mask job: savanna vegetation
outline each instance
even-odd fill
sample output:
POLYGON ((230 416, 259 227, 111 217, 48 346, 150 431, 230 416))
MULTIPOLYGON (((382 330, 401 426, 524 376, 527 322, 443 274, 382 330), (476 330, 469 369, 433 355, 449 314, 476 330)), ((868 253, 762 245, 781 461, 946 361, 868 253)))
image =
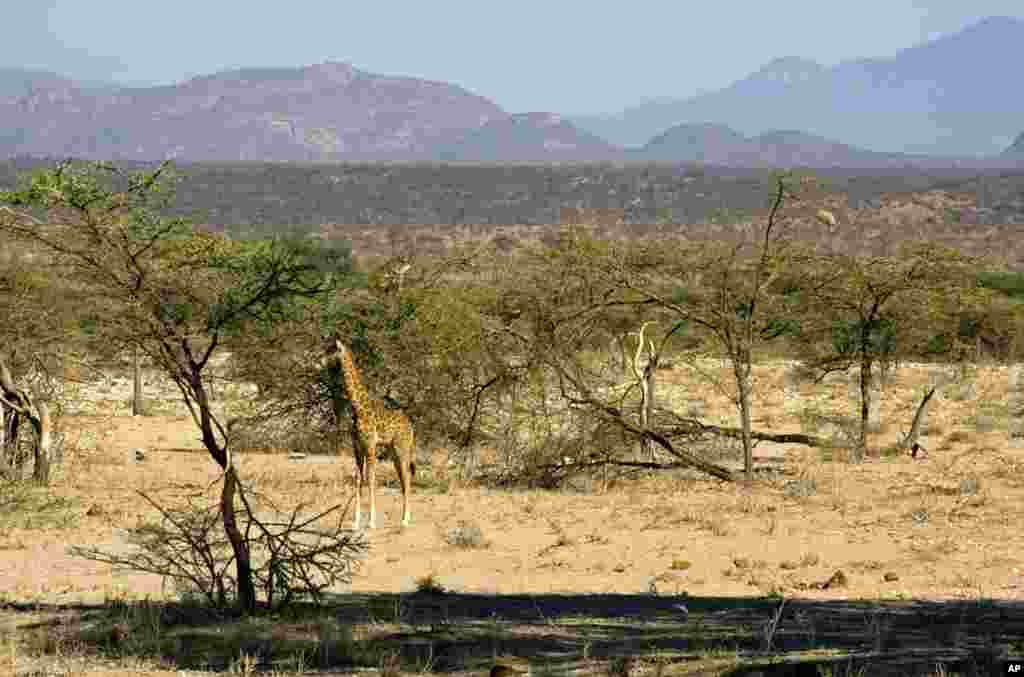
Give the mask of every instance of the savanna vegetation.
MULTIPOLYGON (((577 210, 555 237, 526 243, 473 242, 433 255, 410 253, 356 263, 347 244, 297 233, 240 237, 200 230, 168 208, 176 174, 169 163, 139 171, 70 162, 33 172, 16 190, 0 193, 0 467, 3 509, 44 514, 59 499, 45 491, 69 444, 61 419, 85 374, 108 367, 157 369, 177 389, 218 478, 216 496, 171 505, 145 494, 158 519, 131 527, 139 549, 128 555, 96 547, 78 548, 81 557, 158 574, 174 582, 181 599, 206 613, 253 619, 332 602, 328 592, 347 582, 368 541, 338 526, 344 503, 313 511, 298 495, 287 506, 254 488, 237 458, 242 449, 333 451, 352 423, 336 378, 319 368, 321 338, 335 331, 345 338, 376 393, 413 419, 421 448, 444 445, 462 475, 487 488, 557 490, 583 478, 606 483, 646 473, 690 472, 753 488, 764 479, 752 453, 759 442, 789 443, 840 459, 854 469, 866 460, 917 452, 925 414, 938 388, 968 376, 980 363, 1018 364, 1024 356, 1024 280, 1000 251, 968 252, 903 235, 872 254, 847 245, 865 229, 825 209, 833 198, 811 174, 779 173, 726 240, 690 239, 668 231, 637 239, 607 238, 577 210), (829 418, 808 407, 803 429, 782 431, 758 424, 756 364, 787 359, 789 382, 812 389, 836 372, 848 373, 857 385, 849 412, 829 418), (875 440, 878 386, 910 361, 949 365, 949 375, 905 403, 903 432, 894 443, 875 440), (665 369, 684 369, 731 402, 730 421, 710 421, 697 410, 676 408, 664 394, 665 369), (253 385, 256 395, 228 407, 214 394, 226 381, 253 385), (497 461, 478 465, 484 447, 497 461)), ((108 648, 125 647, 125 625, 163 624, 172 607, 124 607, 104 640, 108 648)), ((364 663, 363 649, 334 627, 321 631, 320 651, 337 650, 347 665, 364 663)), ((381 669, 404 670, 400 654, 389 645, 388 664, 381 669)), ((1014 427, 1024 405, 1009 403, 1007 426, 1014 427)), ((778 620, 787 599, 763 605, 778 620)), ((459 542, 480 542, 469 530, 456 537, 459 542)), ((145 394, 139 389, 134 404, 145 413, 145 394)), ((168 654, 156 637, 147 651, 168 654)), ((338 665, 322 654, 315 665, 338 665)))

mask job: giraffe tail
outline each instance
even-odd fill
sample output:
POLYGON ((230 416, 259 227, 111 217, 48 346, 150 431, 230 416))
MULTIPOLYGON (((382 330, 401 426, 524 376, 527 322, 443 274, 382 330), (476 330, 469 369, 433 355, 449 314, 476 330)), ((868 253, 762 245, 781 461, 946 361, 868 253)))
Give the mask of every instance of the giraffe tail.
POLYGON ((416 470, 416 465, 414 460, 410 460, 410 466, 411 476, 415 478, 416 470))

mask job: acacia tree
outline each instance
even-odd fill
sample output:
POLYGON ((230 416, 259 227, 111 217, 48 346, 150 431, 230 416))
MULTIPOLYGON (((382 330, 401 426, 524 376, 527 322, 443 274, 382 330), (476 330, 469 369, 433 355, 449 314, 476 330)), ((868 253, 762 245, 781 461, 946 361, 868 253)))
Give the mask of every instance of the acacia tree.
MULTIPOLYGON (((710 242, 648 242, 606 259, 600 266, 609 283, 616 288, 615 302, 632 304, 656 311, 670 325, 659 342, 663 346, 683 327, 697 329, 704 347, 722 352, 730 361, 733 373, 733 388, 723 389, 733 402, 738 414, 746 477, 751 479, 753 470, 752 397, 752 354, 758 344, 778 337, 788 330, 787 316, 789 309, 781 295, 771 292, 783 275, 790 276, 809 255, 789 239, 791 228, 808 209, 807 194, 814 189, 813 177, 781 173, 776 176, 776 184, 762 229, 758 233, 752 224, 738 243, 710 242)), ((834 216, 820 209, 813 217, 822 222, 834 224, 834 216)), ((653 341, 648 349, 655 363, 659 353, 653 341)), ((693 363, 698 373, 710 378, 693 363)), ((653 393, 649 392, 646 399, 653 400, 653 393)))
MULTIPOLYGON (((386 261, 369 276, 369 284, 357 294, 349 294, 333 318, 330 329, 349 337, 366 379, 379 394, 407 412, 415 425, 419 441, 437 437, 466 453, 475 441, 494 437, 492 405, 522 370, 509 357, 510 338, 487 333, 487 320, 495 300, 495 291, 485 278, 493 272, 488 248, 476 246, 457 249, 439 257, 400 258, 386 261)), ((344 393, 335 393, 334 402, 344 401, 344 393)))
POLYGON ((332 290, 347 262, 335 252, 297 241, 238 243, 213 234, 194 232, 186 220, 161 215, 170 198, 170 167, 167 161, 151 171, 126 173, 109 164, 98 163, 84 167, 66 161, 51 169, 37 171, 25 189, 0 193, 0 231, 5 237, 27 242, 47 253, 56 267, 75 278, 90 294, 89 312, 98 314, 103 333, 127 346, 137 346, 176 383, 199 431, 206 450, 224 473, 220 500, 222 521, 235 557, 239 608, 248 613, 256 608, 256 595, 248 546, 237 524, 235 501, 241 487, 224 425, 212 409, 207 366, 228 337, 243 331, 253 322, 267 322, 287 314, 292 298, 315 298, 332 290))
MULTIPOLYGON (((833 254, 819 258, 808 275, 809 282, 798 294, 803 311, 797 336, 808 356, 806 366, 820 382, 828 373, 859 367, 859 432, 853 460, 862 460, 866 452, 875 365, 927 353, 937 334, 955 338, 942 349, 948 355, 965 355, 956 347, 957 325, 964 310, 982 308, 990 303, 991 295, 976 284, 977 262, 952 249, 929 242, 903 244, 897 256, 864 256, 833 254)), ((913 443, 909 435, 904 444, 913 443)))
POLYGON ((40 259, 40 253, 8 241, 5 260, 0 265, 0 324, 0 476, 19 477, 28 458, 34 457, 33 480, 41 484, 48 483, 52 452, 58 450, 59 436, 54 437, 54 428, 64 404, 63 381, 67 367, 75 360, 67 337, 75 335, 74 309, 81 301, 81 290, 45 267, 40 268, 34 259, 40 259))
POLYGON ((343 336, 356 356, 367 389, 390 406, 402 409, 412 420, 421 449, 433 439, 453 446, 467 459, 475 442, 498 438, 502 413, 497 403, 520 378, 524 367, 511 357, 512 338, 488 331, 495 304, 494 269, 489 247, 472 246, 435 257, 398 256, 378 263, 366 275, 355 274, 332 295, 306 307, 301 315, 251 332, 243 342, 231 342, 233 377, 259 385, 262 406, 239 422, 253 439, 310 443, 317 446, 328 438, 350 439, 351 409, 338 372, 318 368, 320 339, 335 332, 343 336), (270 426, 281 421, 317 421, 321 425, 270 426))
POLYGON ((40 484, 48 484, 50 476, 51 448, 53 437, 53 428, 49 402, 27 388, 19 387, 15 382, 4 360, 0 358, 0 428, 0 476, 11 477, 20 477, 21 465, 18 450, 22 419, 27 421, 35 435, 32 443, 34 459, 33 479, 40 484))
POLYGON ((595 239, 576 227, 565 228, 556 243, 535 245, 520 254, 513 264, 517 274, 503 276, 499 285, 501 293, 486 325, 495 336, 513 337, 513 353, 526 370, 525 378, 537 400, 553 400, 544 413, 564 435, 585 436, 573 467, 668 468, 690 466, 722 479, 733 480, 733 471, 708 461, 675 442, 682 436, 695 443, 714 433, 697 421, 683 420, 668 411, 654 410, 646 423, 630 403, 632 386, 622 389, 621 368, 610 365, 606 352, 624 325, 634 327, 650 321, 664 321, 665 314, 647 304, 615 275, 618 263, 632 251, 628 243, 595 239), (650 441, 676 460, 668 464, 620 458, 623 443, 650 441))

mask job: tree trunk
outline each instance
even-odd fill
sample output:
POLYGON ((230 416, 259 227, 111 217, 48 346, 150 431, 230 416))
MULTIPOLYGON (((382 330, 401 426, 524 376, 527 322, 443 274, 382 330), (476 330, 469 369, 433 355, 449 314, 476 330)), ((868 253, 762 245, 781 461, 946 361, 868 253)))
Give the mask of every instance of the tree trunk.
POLYGON ((140 363, 140 353, 138 345, 133 346, 133 388, 132 411, 132 416, 141 416, 143 411, 141 370, 140 363))
POLYGON ((753 480, 752 439, 751 430, 752 426, 751 419, 751 385, 750 381, 751 369, 749 361, 749 353, 733 355, 733 363, 738 389, 738 400, 741 423, 741 436, 744 458, 744 472, 747 480, 753 480))
POLYGON ((191 377, 191 387, 199 413, 199 424, 204 445, 213 458, 224 471, 224 483, 221 496, 221 515, 224 528, 235 557, 238 604, 239 610, 245 614, 253 614, 256 609, 256 596, 248 543, 238 527, 234 499, 240 485, 237 474, 227 442, 222 446, 217 440, 210 408, 210 401, 200 374, 196 371, 191 377))
MULTIPOLYGON (((640 421, 642 429, 648 429, 649 425, 651 406, 650 396, 651 392, 649 377, 645 370, 640 384, 640 393, 641 397, 640 408, 640 421)), ((652 441, 646 437, 641 437, 640 441, 639 458, 641 459, 646 458, 651 459, 653 456, 653 448, 652 441)))
POLYGON ((9 418, 13 416, 13 410, 10 411, 0 402, 0 477, 11 477, 12 468, 11 463, 12 458, 9 452, 8 436, 9 418))
POLYGON ((630 375, 631 363, 627 344, 624 336, 620 336, 616 339, 620 353, 621 367, 624 376, 630 375))
POLYGON ((39 402, 37 406, 39 418, 32 421, 36 434, 34 449, 34 463, 33 479, 38 485, 48 485, 50 478, 50 467, 52 439, 52 425, 48 405, 44 402, 39 402))
POLYGON ((924 418, 926 407, 932 397, 937 390, 937 386, 932 386, 924 396, 922 400, 918 406, 913 418, 911 428, 907 435, 900 443, 900 448, 905 451, 911 448, 917 441, 920 435, 920 431, 924 418))
MULTIPOLYGON (((654 376, 657 363, 657 355, 653 343, 649 341, 648 359, 646 364, 642 366, 642 357, 645 346, 644 341, 644 331, 648 323, 644 323, 639 330, 637 347, 631 363, 633 373, 638 382, 641 397, 640 408, 640 418, 641 428, 645 430, 649 428, 650 414, 653 408, 654 384, 654 376)), ((652 440, 645 436, 641 436, 639 443, 639 459, 647 458, 652 461, 654 460, 654 448, 652 440)))
POLYGON ((18 479, 22 479, 22 474, 26 461, 26 457, 21 454, 18 441, 23 417, 21 413, 15 412, 10 424, 8 441, 11 454, 11 458, 18 475, 18 479))
POLYGON ((238 480, 234 465, 229 465, 225 470, 221 498, 221 509, 224 528, 235 556, 238 603, 239 610, 248 615, 254 614, 256 610, 256 595, 249 550, 248 546, 237 524, 234 500, 238 485, 238 480))
POLYGON ((20 431, 21 415, 18 411, 14 411, 9 417, 7 436, 6 442, 7 446, 5 452, 16 478, 20 481, 22 478, 24 460, 19 453, 18 437, 20 431))
POLYGON ((869 424, 871 397, 872 376, 871 372, 872 362, 870 355, 864 350, 861 354, 860 377, 860 423, 859 438, 854 460, 858 462, 865 458, 867 451, 867 436, 869 424))
POLYGON ((0 473, 5 477, 21 480, 25 463, 25 459, 19 455, 18 435, 20 430, 21 416, 19 411, 8 407, 3 415, 0 436, 4 440, 0 448, 0 473))
MULTIPOLYGON (((656 405, 655 401, 656 385, 656 372, 658 361, 658 357, 653 351, 645 370, 645 390, 643 420, 643 425, 645 429, 649 427, 649 422, 651 417, 651 413, 656 405)), ((648 458, 653 462, 655 454, 655 448, 653 443, 650 439, 644 438, 645 450, 648 458)))

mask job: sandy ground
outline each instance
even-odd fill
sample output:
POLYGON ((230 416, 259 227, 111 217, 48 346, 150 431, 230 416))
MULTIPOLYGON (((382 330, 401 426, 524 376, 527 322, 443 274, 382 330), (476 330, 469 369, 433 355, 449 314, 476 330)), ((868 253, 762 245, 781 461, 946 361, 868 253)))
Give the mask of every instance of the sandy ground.
MULTIPOLYGON (((1019 614, 1024 596, 1024 565, 1018 527, 1024 519, 1024 445, 1011 433, 1020 373, 999 368, 980 371, 970 383, 953 383, 936 394, 922 440, 929 453, 923 458, 875 456, 857 466, 799 445, 760 444, 754 458, 781 470, 748 484, 700 478, 688 471, 663 472, 607 486, 592 481, 588 491, 499 490, 458 484, 444 449, 421 449, 409 528, 399 529, 401 498, 391 463, 379 464, 378 529, 367 534, 370 546, 350 585, 339 586, 337 593, 409 593, 427 576, 454 593, 572 593, 571 603, 583 603, 597 593, 633 594, 669 610, 687 594, 691 607, 716 598, 735 598, 742 608, 767 595, 779 595, 795 606, 830 600, 829 619, 849 616, 839 600, 994 600, 1019 614), (478 548, 457 547, 450 542, 458 530, 476 527, 483 536, 478 548), (839 571, 846 577, 842 584, 823 586, 839 571), (814 485, 808 496, 793 487, 814 485)), ((75 604, 173 596, 172 587, 158 576, 122 571, 68 553, 74 544, 129 554, 126 529, 159 516, 135 491, 151 492, 167 505, 179 505, 182 494, 216 488, 217 468, 200 446, 192 421, 182 416, 107 416, 65 416, 66 453, 49 493, 68 502, 69 526, 24 525, 0 531, 0 602, 47 605, 39 612, 0 610, 0 641, 8 630, 38 621, 46 628, 75 604), (145 460, 136 460, 134 449, 145 449, 145 460)), ((349 456, 290 459, 284 454, 239 452, 237 458, 243 480, 287 509, 305 501, 307 513, 349 500, 353 462, 349 456)), ((805 392, 787 386, 781 366, 756 367, 755 430, 798 432, 809 409, 832 414, 849 411, 851 387, 840 378, 805 392)), ((929 378, 924 368, 906 368, 882 394, 879 426, 869 442, 874 452, 892 443, 905 428, 929 378)), ((728 402, 676 370, 662 377, 665 398, 678 412, 731 426, 728 402)), ((87 652, 67 675, 111 668, 110 675, 185 674, 124 668, 87 652)), ((12 643, 8 663, 25 670, 63 658, 16 659, 12 643)), ((680 625, 668 643, 691 641, 680 625)), ((852 618, 870 634, 872 625, 854 610, 852 618)), ((519 652, 532 655, 544 647, 525 645, 519 652)), ((479 674, 454 667, 453 676, 479 674)), ((505 611, 521 603, 505 597, 505 611)), ((818 611, 792 612, 813 619, 818 611)), ((487 603, 462 596, 462 604, 487 603)))
MULTIPOLYGON (((351 584, 351 591, 410 591, 420 577, 432 574, 447 588, 463 592, 519 593, 684 592, 694 595, 753 596, 772 593, 821 598, 1022 598, 1024 571, 1018 527, 1024 514, 1024 449, 1003 430, 963 433, 977 401, 939 398, 929 425, 928 458, 877 458, 860 465, 821 460, 818 452, 795 445, 759 445, 757 455, 782 458, 784 475, 746 485, 668 474, 619 484, 602 493, 562 491, 509 491, 451 485, 443 491, 429 478, 445 474, 445 461, 435 453, 432 468, 423 468, 414 491, 412 526, 398 530, 401 502, 391 463, 379 463, 378 530, 369 534, 370 552, 351 584), (450 529, 473 524, 483 532, 484 548, 456 548, 448 543, 450 529), (812 479, 817 490, 809 497, 792 496, 787 481, 812 479), (817 587, 839 569, 848 577, 847 586, 822 590, 817 587)), ((72 499, 79 518, 73 529, 41 531, 16 529, 0 536, 0 588, 10 600, 55 602, 96 601, 112 597, 158 597, 165 591, 159 576, 112 572, 110 567, 66 554, 69 544, 127 550, 123 529, 157 514, 134 491, 157 491, 173 484, 201 488, 217 479, 216 465, 201 451, 191 419, 180 417, 79 417, 65 420, 69 457, 53 488, 54 493, 72 499), (133 448, 147 449, 145 461, 134 461, 133 448), (75 443, 92 435, 91 449, 75 443)), ((242 476, 286 506, 301 498, 317 509, 348 500, 352 492, 352 458, 327 457, 290 460, 281 455, 240 453, 242 476)), ((906 418, 906 407, 924 376, 911 376, 883 402, 883 417, 906 418)), ((777 432, 791 430, 784 401, 764 402, 755 428, 774 417, 777 432)), ((973 394, 1006 396, 1006 371, 978 378, 973 394)), ((877 435, 879 445, 899 432, 896 426, 877 435)), ((761 374, 763 378, 782 378, 778 369, 761 374)))

